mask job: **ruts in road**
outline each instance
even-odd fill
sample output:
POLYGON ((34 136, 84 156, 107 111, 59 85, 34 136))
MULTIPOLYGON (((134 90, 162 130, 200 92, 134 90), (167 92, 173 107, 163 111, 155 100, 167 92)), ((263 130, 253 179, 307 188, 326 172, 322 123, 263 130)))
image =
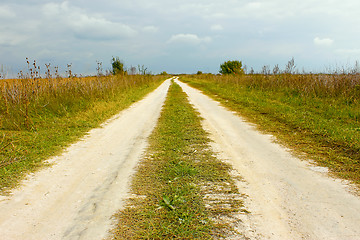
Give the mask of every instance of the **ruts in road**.
POLYGON ((326 169, 312 165, 291 155, 288 150, 274 142, 271 136, 262 134, 236 114, 223 108, 219 103, 212 100, 197 90, 177 81, 187 94, 190 101, 202 116, 204 128, 211 134, 214 149, 237 170, 244 181, 239 183, 240 191, 248 196, 244 206, 252 213, 243 217, 243 221, 239 225, 239 229, 243 230, 246 237, 250 239, 282 239, 289 240, 304 239, 315 240, 319 239, 328 240, 360 240, 360 198, 348 192, 347 186, 340 181, 329 177, 326 173, 326 169))

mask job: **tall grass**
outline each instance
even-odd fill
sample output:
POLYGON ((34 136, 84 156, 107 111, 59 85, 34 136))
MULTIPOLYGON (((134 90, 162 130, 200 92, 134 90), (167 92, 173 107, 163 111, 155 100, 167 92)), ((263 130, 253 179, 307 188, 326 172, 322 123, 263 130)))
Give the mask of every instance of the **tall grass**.
POLYGON ((234 75, 223 75, 223 76, 207 74, 196 75, 196 79, 210 80, 214 82, 223 84, 225 83, 234 85, 238 87, 242 87, 262 89, 267 91, 272 90, 277 91, 281 89, 281 91, 287 91, 293 94, 297 94, 306 97, 313 97, 326 98, 333 97, 346 99, 359 102, 360 96, 360 74, 281 74, 273 75, 255 74, 238 76, 234 75))
POLYGON ((20 74, 20 79, 10 79, 0 80, 0 191, 6 187, 15 186, 25 173, 35 170, 42 165, 43 160, 59 151, 65 146, 85 134, 89 129, 99 126, 100 123, 141 98, 146 94, 156 88, 165 78, 164 76, 136 75, 132 76, 124 75, 89 77, 77 77, 61 78, 58 73, 52 78, 50 73, 46 74, 47 78, 40 78, 39 69, 35 68, 27 74, 20 74))
POLYGON ((144 84, 148 84, 153 80, 150 76, 117 76, 97 77, 75 78, 65 78, 43 79, 39 78, 29 79, 20 79, 4 80, 0 81, 0 96, 1 100, 0 105, 0 129, 12 130, 37 129, 33 119, 44 114, 48 115, 63 116, 67 114, 91 107, 92 102, 100 99, 107 100, 114 98, 119 91, 144 84))

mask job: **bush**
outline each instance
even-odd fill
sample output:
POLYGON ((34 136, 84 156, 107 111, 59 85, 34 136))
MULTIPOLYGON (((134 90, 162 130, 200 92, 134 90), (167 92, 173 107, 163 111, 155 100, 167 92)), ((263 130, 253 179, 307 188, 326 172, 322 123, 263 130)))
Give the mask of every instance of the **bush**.
POLYGON ((244 74, 244 71, 242 67, 242 62, 240 61, 234 60, 236 61, 227 61, 220 65, 220 71, 218 71, 222 74, 235 74, 239 75, 244 74))
POLYGON ((112 71, 114 75, 120 74, 124 74, 124 63, 118 58, 120 57, 113 57, 112 60, 112 71))

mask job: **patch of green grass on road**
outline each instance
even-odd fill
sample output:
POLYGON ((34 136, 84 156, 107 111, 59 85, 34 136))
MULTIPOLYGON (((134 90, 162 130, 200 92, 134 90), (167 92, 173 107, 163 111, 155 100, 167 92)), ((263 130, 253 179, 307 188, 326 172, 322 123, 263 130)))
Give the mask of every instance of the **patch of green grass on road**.
POLYGON ((198 114, 189 103, 186 95, 177 84, 173 83, 171 86, 157 126, 151 136, 149 148, 144 158, 139 165, 133 178, 131 188, 132 196, 128 200, 125 208, 116 215, 118 222, 117 226, 113 231, 113 239, 208 239, 224 237, 234 234, 238 234, 231 226, 231 219, 233 214, 242 211, 242 196, 235 185, 234 179, 230 174, 231 167, 223 162, 216 159, 213 152, 209 148, 209 139, 201 124, 201 119, 198 114), (224 216, 228 217, 226 222, 222 220, 224 216))

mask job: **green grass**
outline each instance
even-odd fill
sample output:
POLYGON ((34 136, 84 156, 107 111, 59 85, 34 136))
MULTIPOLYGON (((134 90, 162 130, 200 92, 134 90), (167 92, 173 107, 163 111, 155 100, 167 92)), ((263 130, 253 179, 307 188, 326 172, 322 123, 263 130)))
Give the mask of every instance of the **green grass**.
POLYGON ((356 76, 341 76, 342 80, 330 82, 326 85, 318 83, 315 87, 313 82, 319 81, 319 77, 326 78, 322 76, 306 76, 296 75, 276 76, 251 75, 241 77, 202 76, 185 77, 181 80, 199 89, 213 98, 219 101, 225 106, 237 112, 251 122, 256 123, 259 129, 275 135, 280 142, 295 150, 300 154, 305 153, 307 157, 314 159, 321 165, 329 167, 332 172, 345 179, 351 180, 358 184, 360 183, 360 103, 357 85, 349 89, 341 90, 351 83, 356 84, 356 76))
POLYGON ((209 239, 223 237, 238 233, 231 227, 231 220, 224 221, 220 218, 226 215, 231 219, 234 213, 241 211, 242 203, 241 196, 238 192, 233 179, 229 174, 230 166, 216 159, 209 149, 209 140, 206 133, 201 126, 199 114, 190 105, 185 94, 177 84, 172 84, 157 126, 151 136, 149 148, 143 160, 139 165, 135 175, 132 180, 131 188, 132 196, 127 202, 127 206, 116 215, 118 222, 117 226, 113 231, 113 239, 209 239), (214 194, 221 194, 221 199, 212 198, 212 200, 206 197, 214 194))
MULTIPOLYGON (((44 165, 44 160, 56 154, 60 153, 62 149, 86 134, 91 129, 99 126, 104 121, 128 106, 144 97, 148 93, 154 90, 165 79, 150 77, 143 79, 133 77, 129 78, 132 83, 126 83, 124 79, 111 79, 107 78, 95 79, 96 83, 90 83, 86 80, 78 80, 74 79, 71 81, 53 79, 52 85, 38 84, 45 90, 31 96, 28 106, 28 116, 21 115, 24 103, 14 96, 10 96, 17 101, 7 103, 17 105, 7 110, 3 100, 0 106, 0 112, 2 120, 0 131, 0 193, 6 193, 12 188, 18 185, 20 181, 26 174, 37 170, 44 165), (66 83, 59 87, 61 80, 66 83), (103 88, 105 84, 109 84, 107 88, 103 88), (31 123, 30 128, 26 123, 31 123)), ((4 93, 11 88, 21 91, 21 86, 14 84, 3 85, 2 97, 5 98, 4 93)))

